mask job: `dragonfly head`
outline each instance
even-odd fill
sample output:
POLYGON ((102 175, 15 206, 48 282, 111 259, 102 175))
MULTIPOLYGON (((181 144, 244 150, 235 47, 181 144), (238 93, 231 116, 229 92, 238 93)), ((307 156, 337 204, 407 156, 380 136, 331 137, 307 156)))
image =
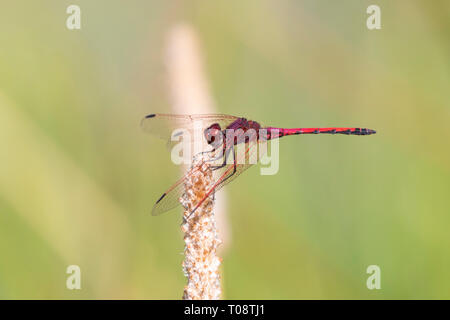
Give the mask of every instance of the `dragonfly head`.
POLYGON ((220 125, 217 123, 212 124, 212 125, 205 129, 204 133, 207 143, 214 146, 214 145, 218 145, 221 143, 222 137, 222 133, 220 125))

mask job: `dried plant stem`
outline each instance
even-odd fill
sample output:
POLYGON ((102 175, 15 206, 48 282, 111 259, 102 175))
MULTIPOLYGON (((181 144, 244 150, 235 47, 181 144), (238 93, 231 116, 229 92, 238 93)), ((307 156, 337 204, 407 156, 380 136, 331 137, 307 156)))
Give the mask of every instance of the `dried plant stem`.
POLYGON ((185 259, 183 263, 183 269, 188 281, 184 290, 183 299, 188 300, 216 300, 221 298, 221 291, 219 267, 221 263, 221 259, 216 255, 217 249, 221 242, 218 236, 214 211, 214 194, 210 195, 195 212, 191 215, 192 211, 204 197, 208 190, 210 190, 214 181, 210 165, 205 161, 207 157, 202 157, 194 160, 190 170, 192 174, 189 177, 185 182, 185 194, 179 199, 184 208, 184 220, 181 228, 184 233, 185 249, 185 259))
MULTIPOLYGON (((184 292, 183 299, 220 299, 221 293, 219 267, 221 260, 216 255, 217 246, 221 243, 220 249, 222 253, 231 242, 230 229, 226 214, 226 197, 223 190, 219 199, 214 199, 212 194, 192 216, 187 217, 212 184, 212 174, 206 163, 200 168, 185 184, 186 193, 180 200, 185 209, 182 229, 185 235, 185 259, 183 263, 183 270, 188 279, 184 292), (219 241, 217 234, 216 223, 220 230, 223 242, 219 241), (213 204, 216 208, 213 213, 213 204)), ((167 45, 165 55, 168 74, 168 84, 173 112, 179 114, 197 114, 216 113, 215 104, 209 86, 204 66, 201 45, 196 31, 190 24, 178 23, 171 27, 167 37, 167 45)), ((205 159, 198 159, 193 161, 190 171, 197 167, 205 159)))

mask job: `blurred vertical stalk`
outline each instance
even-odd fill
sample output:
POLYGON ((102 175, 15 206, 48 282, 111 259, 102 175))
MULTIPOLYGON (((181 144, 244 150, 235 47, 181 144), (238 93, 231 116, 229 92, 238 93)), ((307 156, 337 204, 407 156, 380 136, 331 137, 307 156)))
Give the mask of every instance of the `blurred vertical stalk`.
MULTIPOLYGON (((212 195, 188 218, 193 209, 213 183, 212 173, 204 156, 193 161, 190 170, 194 173, 189 180, 185 182, 185 193, 180 201, 185 209, 182 227, 185 243, 185 259, 183 263, 183 269, 188 281, 184 291, 183 299, 220 299, 221 293, 219 268, 221 261, 217 256, 217 250, 220 242, 217 229, 221 229, 221 236, 225 245, 229 244, 229 227, 225 215, 225 205, 223 195, 215 201, 212 195), (212 210, 216 201, 216 211, 212 210)), ((185 24, 174 25, 169 33, 166 54, 166 60, 172 109, 177 114, 206 114, 215 112, 214 104, 208 86, 204 71, 199 41, 193 28, 185 24)), ((223 253, 224 246, 222 244, 221 248, 223 253)))
POLYGON ((192 300, 215 300, 220 299, 221 295, 220 277, 219 268, 221 260, 217 255, 217 249, 221 242, 218 237, 214 212, 214 195, 212 194, 200 205, 193 214, 192 211, 204 197, 206 193, 210 190, 214 183, 212 171, 206 157, 202 157, 193 161, 189 177, 185 182, 185 192, 180 200, 184 208, 183 223, 181 228, 184 233, 185 249, 185 259, 183 262, 183 270, 188 280, 184 290, 183 299, 192 300))

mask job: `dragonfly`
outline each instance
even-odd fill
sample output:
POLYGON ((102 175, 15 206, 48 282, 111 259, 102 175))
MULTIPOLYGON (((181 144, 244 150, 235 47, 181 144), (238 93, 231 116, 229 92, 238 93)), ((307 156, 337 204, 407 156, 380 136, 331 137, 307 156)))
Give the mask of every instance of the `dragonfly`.
MULTIPOLYGON (((150 114, 142 118, 141 125, 144 131, 168 141, 168 147, 173 146, 176 140, 174 132, 181 129, 186 143, 191 147, 197 142, 201 149, 194 157, 203 154, 210 154, 212 160, 216 160, 216 165, 210 167, 214 171, 212 187, 208 190, 189 215, 190 216, 198 209, 207 198, 235 179, 246 170, 259 161, 267 149, 265 144, 271 140, 293 135, 310 134, 334 134, 362 136, 376 134, 375 130, 365 128, 353 127, 292 128, 265 127, 259 122, 236 116, 219 114, 178 115, 171 114, 150 114), (238 152, 238 146, 242 147, 242 152, 238 152), (201 134, 196 134, 195 130, 200 131, 201 134)), ((179 199, 184 192, 184 183, 196 170, 195 168, 189 171, 160 196, 153 207, 151 215, 160 215, 180 205, 179 199)))

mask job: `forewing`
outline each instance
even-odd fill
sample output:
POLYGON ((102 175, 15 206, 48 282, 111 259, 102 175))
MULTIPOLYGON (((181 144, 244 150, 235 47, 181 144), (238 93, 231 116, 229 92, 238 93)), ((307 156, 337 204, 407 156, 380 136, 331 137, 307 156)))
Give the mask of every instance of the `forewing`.
POLYGON ((144 131, 154 135, 164 140, 168 141, 169 146, 172 145, 172 134, 175 133, 181 134, 185 132, 189 133, 189 142, 193 143, 196 137, 203 140, 204 138, 203 134, 204 130, 214 123, 218 123, 222 128, 226 128, 230 124, 238 118, 234 116, 219 114, 180 115, 163 114, 149 114, 141 122, 141 126, 144 131), (197 126, 200 132, 195 132, 197 126))

